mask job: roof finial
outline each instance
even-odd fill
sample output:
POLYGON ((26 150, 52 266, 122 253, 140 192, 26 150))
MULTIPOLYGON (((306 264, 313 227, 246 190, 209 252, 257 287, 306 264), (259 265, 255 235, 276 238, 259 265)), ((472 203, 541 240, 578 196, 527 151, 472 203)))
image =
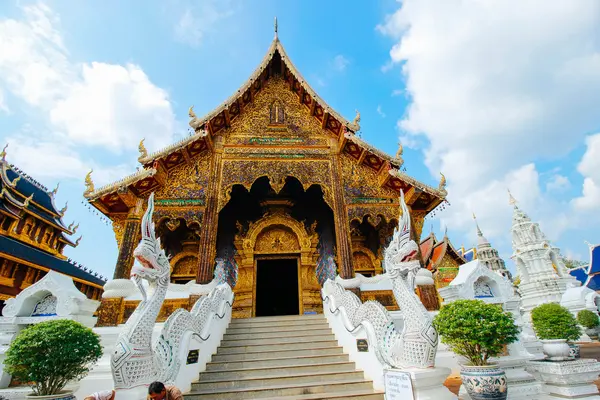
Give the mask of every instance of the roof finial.
POLYGON ((477 219, 475 214, 473 212, 473 219, 474 219, 476 223, 477 231, 478 236, 483 236, 483 235, 478 225, 477 219))
POLYGON ((510 189, 506 189, 508 190, 509 198, 509 204, 514 206, 515 208, 517 203, 516 199, 515 199, 510 191, 510 189))
POLYGON ((79 223, 76 223, 78 224, 74 226, 72 232, 72 234, 75 234, 77 231, 79 227, 79 223))
POLYGON ((448 236, 447 234, 448 230, 447 225, 445 225, 444 238, 446 238, 447 240, 448 236))
POLYGON ((86 197, 93 193, 95 189, 94 186, 94 184, 91 178, 91 175, 93 171, 93 169, 91 169, 88 173, 85 178, 85 183, 86 189, 84 192, 84 197, 86 197))
POLYGON ((9 144, 7 143, 4 147, 1 153, 0 152, 0 157, 2 157, 2 161, 5 161, 6 153, 7 155, 6 150, 9 144))
POLYGON ((275 17, 274 20, 274 25, 275 39, 278 39, 278 26, 277 17, 275 17))
POLYGON ((197 118, 197 117, 193 109, 194 107, 194 105, 192 105, 189 109, 188 113, 190 118, 194 119, 197 118))
POLYGON ((446 184, 446 179, 443 173, 440 172, 441 178, 438 188, 440 191, 445 190, 446 184))
POLYGON ((82 235, 76 240, 75 245, 76 246, 78 246, 83 237, 83 235, 82 235))
POLYGON ((68 200, 65 205, 59 212, 59 213, 63 217, 66 212, 68 208, 68 200))
POLYGON ((141 140, 138 147, 140 155, 138 158, 138 160, 144 159, 144 158, 148 157, 148 154, 147 149, 146 149, 144 144, 145 138, 141 140))
POLYGON ((57 194, 60 184, 60 182, 58 182, 57 185, 50 193, 51 196, 55 196, 57 194))

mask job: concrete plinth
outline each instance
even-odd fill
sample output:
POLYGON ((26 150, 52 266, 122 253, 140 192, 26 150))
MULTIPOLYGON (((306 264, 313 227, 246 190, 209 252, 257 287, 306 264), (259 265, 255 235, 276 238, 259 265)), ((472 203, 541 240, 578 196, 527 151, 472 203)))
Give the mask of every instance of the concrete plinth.
POLYGON ((450 368, 440 367, 434 367, 436 368, 420 369, 388 369, 385 371, 397 371, 411 374, 411 378, 414 396, 414 400, 456 400, 457 396, 452 393, 448 388, 443 385, 445 381, 451 372, 450 368))
POLYGON ((592 399, 596 400, 600 399, 600 395, 594 382, 600 374, 600 363, 593 359, 578 359, 569 361, 555 362, 537 360, 528 362, 527 366, 527 370, 533 374, 542 384, 542 389, 544 393, 542 399, 592 399))

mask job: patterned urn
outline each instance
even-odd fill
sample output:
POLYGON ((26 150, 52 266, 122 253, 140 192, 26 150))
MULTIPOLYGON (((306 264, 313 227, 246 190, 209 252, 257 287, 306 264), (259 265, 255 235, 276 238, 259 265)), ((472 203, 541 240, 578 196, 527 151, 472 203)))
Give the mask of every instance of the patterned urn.
POLYGON ((572 343, 568 343, 570 350, 569 356, 573 359, 579 359, 580 357, 580 346, 576 344, 572 343))
POLYGON ((473 400, 506 400, 507 396, 507 380, 505 372, 495 365, 488 365, 486 366, 462 366, 460 375, 464 386, 467 392, 473 400))

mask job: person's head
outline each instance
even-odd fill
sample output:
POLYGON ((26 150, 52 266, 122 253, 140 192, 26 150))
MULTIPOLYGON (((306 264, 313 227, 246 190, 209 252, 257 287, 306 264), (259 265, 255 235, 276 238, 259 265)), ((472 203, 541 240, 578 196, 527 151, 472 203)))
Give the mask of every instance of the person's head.
POLYGON ((161 382, 155 381, 150 384, 148 390, 149 397, 154 400, 164 400, 166 397, 166 389, 163 383, 161 382))
POLYGON ((106 390, 98 392, 92 394, 92 395, 85 397, 84 400, 114 400, 115 396, 115 391, 113 390, 106 390))

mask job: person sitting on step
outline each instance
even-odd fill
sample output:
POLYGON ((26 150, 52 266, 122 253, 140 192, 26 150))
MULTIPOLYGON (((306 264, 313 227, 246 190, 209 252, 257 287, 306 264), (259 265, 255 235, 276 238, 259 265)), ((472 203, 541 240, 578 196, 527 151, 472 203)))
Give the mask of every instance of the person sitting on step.
POLYGON ((114 400, 115 398, 115 391, 113 390, 106 390, 97 392, 85 397, 84 400, 114 400))
POLYGON ((155 400, 184 400, 181 392, 177 387, 173 386, 166 386, 161 382, 155 381, 150 384, 148 390, 148 399, 155 400))

